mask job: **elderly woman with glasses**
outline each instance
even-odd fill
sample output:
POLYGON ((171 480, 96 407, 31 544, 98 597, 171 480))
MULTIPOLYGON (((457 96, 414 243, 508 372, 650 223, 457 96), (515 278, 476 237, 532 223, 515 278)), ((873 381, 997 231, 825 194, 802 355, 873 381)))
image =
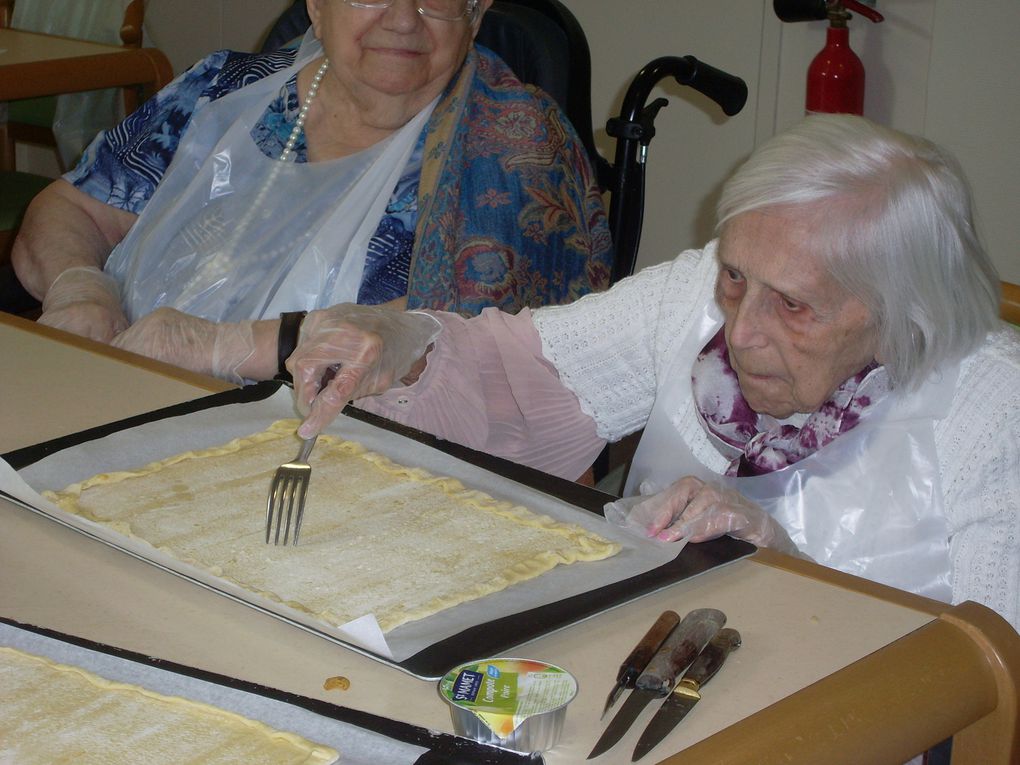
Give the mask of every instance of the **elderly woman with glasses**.
MULTIPOLYGON (((647 536, 696 542, 728 534, 888 584, 948 601, 978 600, 1017 625, 1020 618, 1020 334, 997 318, 999 279, 974 230, 969 189, 956 162, 932 143, 847 115, 815 115, 760 147, 723 187, 718 209, 718 239, 569 305, 508 314, 489 310, 471 319, 435 312, 384 312, 365 306, 336 306, 307 315, 297 349, 290 358, 298 406, 309 413, 298 434, 315 434, 348 402, 434 434, 571 479, 579 477, 606 443, 643 429, 622 499, 607 506, 607 516, 647 536), (340 363, 338 375, 320 391, 322 370, 340 363)), ((273 368, 271 343, 263 364, 273 368)))
MULTIPOLYGON (((98 136, 74 170, 45 190, 30 206, 12 255, 21 282, 43 302, 42 322, 152 356, 168 356, 215 334, 219 322, 272 318, 281 325, 282 359, 304 311, 346 302, 476 313, 488 305, 514 311, 528 304, 558 304, 608 285, 611 245, 600 195, 580 142, 553 100, 522 85, 496 55, 472 43, 491 0, 307 0, 311 27, 299 46, 269 54, 213 53, 177 79, 117 127, 98 136)), ((216 374, 239 381, 232 364, 219 361, 250 346, 253 338, 235 334, 220 340, 231 348, 204 361, 216 374)))

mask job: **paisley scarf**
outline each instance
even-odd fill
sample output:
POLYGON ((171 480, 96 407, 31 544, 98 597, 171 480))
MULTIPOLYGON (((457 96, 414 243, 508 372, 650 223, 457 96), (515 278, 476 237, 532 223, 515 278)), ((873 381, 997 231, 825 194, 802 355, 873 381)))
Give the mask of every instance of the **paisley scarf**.
POLYGON ((818 410, 808 415, 802 425, 784 424, 753 411, 741 393, 736 373, 731 367, 723 329, 720 329, 699 354, 692 367, 692 388, 695 405, 707 429, 723 442, 739 451, 740 455, 731 462, 725 474, 733 476, 753 476, 775 471, 802 460, 857 425, 864 413, 888 393, 888 379, 885 368, 873 362, 842 383, 818 410))
POLYGON ((428 125, 418 195, 418 220, 408 286, 408 308, 426 308, 472 315, 491 305, 513 314, 527 306, 553 305, 570 302, 587 293, 608 288, 612 259, 612 245, 600 192, 583 146, 562 111, 548 95, 522 84, 494 53, 476 45, 431 115, 428 125))

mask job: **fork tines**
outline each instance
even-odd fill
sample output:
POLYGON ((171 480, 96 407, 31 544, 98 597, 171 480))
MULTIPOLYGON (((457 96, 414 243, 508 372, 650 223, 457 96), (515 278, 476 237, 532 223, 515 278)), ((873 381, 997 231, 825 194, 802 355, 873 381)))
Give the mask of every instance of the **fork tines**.
POLYGON ((308 458, 316 439, 312 438, 304 440, 300 452, 294 461, 280 466, 275 473, 270 489, 267 502, 265 543, 280 544, 282 531, 282 544, 287 545, 293 528, 292 544, 297 545, 304 513, 306 495, 311 473, 308 458))

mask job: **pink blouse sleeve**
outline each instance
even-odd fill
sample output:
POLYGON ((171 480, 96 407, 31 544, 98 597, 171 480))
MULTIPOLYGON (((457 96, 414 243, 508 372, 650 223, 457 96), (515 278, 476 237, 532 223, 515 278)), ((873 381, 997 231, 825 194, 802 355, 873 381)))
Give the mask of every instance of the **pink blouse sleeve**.
POLYGON ((359 408, 481 451, 512 460, 570 480, 577 480, 590 466, 606 442, 597 436, 594 421, 581 411, 577 398, 561 383, 555 367, 541 354, 541 342, 527 308, 514 315, 487 308, 481 315, 468 319, 449 313, 432 313, 443 325, 443 331, 427 358, 427 367, 417 383, 355 402, 359 408))

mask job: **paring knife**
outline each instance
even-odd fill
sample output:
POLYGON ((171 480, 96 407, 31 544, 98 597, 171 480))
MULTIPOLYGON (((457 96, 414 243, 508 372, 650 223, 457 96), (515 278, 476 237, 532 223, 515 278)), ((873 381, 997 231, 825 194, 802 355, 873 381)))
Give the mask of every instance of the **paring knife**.
POLYGON ((588 756, 588 760, 608 750, 620 740, 643 709, 654 700, 664 698, 671 693, 680 675, 689 667, 712 637, 724 626, 726 618, 724 613, 716 609, 707 608, 690 611, 671 633, 636 680, 635 686, 588 756))
POLYGON ((723 628, 711 640, 680 680, 676 687, 663 703, 639 738, 632 757, 632 762, 639 760, 660 742, 686 715, 700 700, 700 690, 716 674, 730 652, 741 645, 741 637, 735 629, 723 628))
POLYGON ((602 715, 603 719, 625 689, 634 688, 636 680, 670 633, 680 621, 680 615, 671 609, 663 612, 619 668, 615 684, 607 698, 602 715))

